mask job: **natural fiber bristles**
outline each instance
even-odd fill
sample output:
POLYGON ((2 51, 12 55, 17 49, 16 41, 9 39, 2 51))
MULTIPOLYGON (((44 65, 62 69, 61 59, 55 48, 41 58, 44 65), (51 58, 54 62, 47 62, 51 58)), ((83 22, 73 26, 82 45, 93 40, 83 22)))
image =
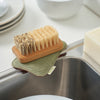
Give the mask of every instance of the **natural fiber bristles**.
POLYGON ((45 27, 38 29, 32 31, 24 34, 15 36, 14 39, 16 47, 21 53, 23 55, 27 55, 33 53, 31 52, 36 52, 37 50, 40 51, 42 49, 49 48, 47 47, 52 46, 58 43, 59 41, 58 33, 57 32, 53 27, 49 26, 45 26, 45 27))

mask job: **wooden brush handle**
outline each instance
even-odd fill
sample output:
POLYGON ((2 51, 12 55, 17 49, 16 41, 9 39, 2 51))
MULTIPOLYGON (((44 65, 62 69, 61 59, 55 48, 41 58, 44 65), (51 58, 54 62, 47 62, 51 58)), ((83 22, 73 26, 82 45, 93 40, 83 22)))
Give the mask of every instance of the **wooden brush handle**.
POLYGON ((57 45, 50 46, 47 48, 43 49, 39 51, 34 52, 34 51, 30 54, 25 56, 20 53, 20 52, 16 47, 15 45, 12 49, 13 52, 17 57, 21 63, 26 63, 34 60, 48 55, 61 50, 63 49, 63 43, 60 39, 59 42, 60 43, 55 44, 57 45))

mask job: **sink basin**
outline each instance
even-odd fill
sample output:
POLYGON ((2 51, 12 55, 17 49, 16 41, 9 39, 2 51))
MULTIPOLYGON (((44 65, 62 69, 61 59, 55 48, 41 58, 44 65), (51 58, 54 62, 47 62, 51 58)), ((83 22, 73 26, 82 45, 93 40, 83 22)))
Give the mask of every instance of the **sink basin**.
POLYGON ((100 100, 100 76, 91 66, 91 65, 86 62, 82 57, 83 48, 82 43, 78 42, 78 47, 72 44, 73 45, 72 47, 73 49, 67 52, 67 56, 65 57, 59 58, 56 62, 55 66, 57 67, 51 75, 47 75, 43 77, 38 77, 28 73, 23 73, 17 70, 11 71, 7 75, 7 73, 1 76, 0 74, 0 100, 16 100, 24 97, 36 95, 42 95, 40 94, 46 95, 44 94, 53 95, 57 95, 66 97, 70 98, 74 100, 100 100), (76 48, 73 48, 74 47, 76 48), (73 56, 75 57, 72 57, 73 56))
POLYGON ((7 81, 4 86, 4 84, 1 84, 0 86, 0 100, 16 100, 20 98, 26 97, 27 96, 36 95, 45 94, 56 95, 68 97, 74 100, 99 100, 100 96, 100 76, 94 71, 90 68, 90 65, 85 62, 81 59, 70 57, 64 57, 66 58, 59 59, 56 63, 56 70, 51 74, 53 75, 47 75, 44 77, 39 77, 26 73, 28 74, 22 74, 24 75, 19 77, 13 78, 7 81), (11 80, 13 84, 8 84, 11 83, 11 80))

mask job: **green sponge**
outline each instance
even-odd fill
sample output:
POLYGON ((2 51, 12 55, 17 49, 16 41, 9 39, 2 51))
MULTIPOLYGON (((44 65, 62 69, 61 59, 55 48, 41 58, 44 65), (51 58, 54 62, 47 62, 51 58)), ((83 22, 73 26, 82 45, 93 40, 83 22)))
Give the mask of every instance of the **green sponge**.
MULTIPOLYGON (((16 58, 13 60, 12 65, 13 67, 18 69, 26 71, 33 74, 37 76, 43 76, 47 75, 52 66, 54 66, 54 65, 56 61, 56 60, 60 54, 61 51, 59 51, 57 52, 44 57, 38 59, 24 64, 19 62, 20 61, 16 58)), ((63 41, 64 46, 64 50, 67 46, 65 42, 64 43, 63 41)))

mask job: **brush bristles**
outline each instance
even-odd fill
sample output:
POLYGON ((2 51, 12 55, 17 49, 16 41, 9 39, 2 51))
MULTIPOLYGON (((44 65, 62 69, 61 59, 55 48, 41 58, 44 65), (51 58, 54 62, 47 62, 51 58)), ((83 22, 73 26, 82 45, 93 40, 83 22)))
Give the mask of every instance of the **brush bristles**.
POLYGON ((32 31, 21 35, 15 36, 14 39, 16 47, 21 53, 23 55, 27 55, 32 53, 33 52, 40 51, 42 49, 48 48, 50 46, 57 45, 55 44, 59 43, 59 39, 57 31, 52 27, 50 26, 45 26, 45 27, 38 29, 32 31))

